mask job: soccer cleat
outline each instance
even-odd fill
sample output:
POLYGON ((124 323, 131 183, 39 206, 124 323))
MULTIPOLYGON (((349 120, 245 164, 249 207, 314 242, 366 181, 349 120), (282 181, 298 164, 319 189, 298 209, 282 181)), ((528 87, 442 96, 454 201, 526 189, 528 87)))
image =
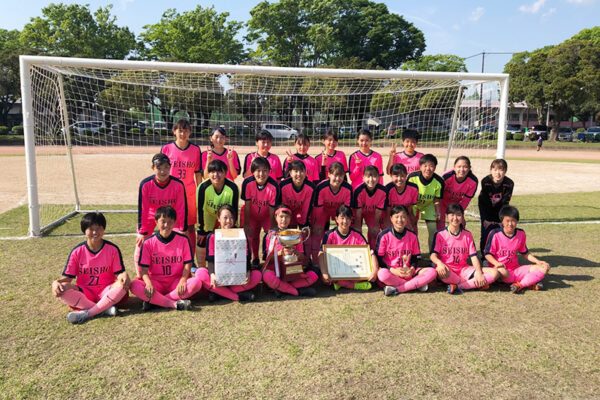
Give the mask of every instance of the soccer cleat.
POLYGON ((399 294, 399 292, 396 287, 392 286, 385 286, 384 291, 385 296, 394 296, 399 294))
POLYGON ((490 288, 489 284, 487 284, 485 285, 480 287, 480 290, 485 291, 489 290, 490 288))
POLYGON ((367 281, 362 281, 360 282, 356 282, 354 285, 354 289, 357 290, 362 290, 367 291, 371 289, 372 287, 371 283, 367 281))
POLYGON ((276 289, 274 289, 273 292, 276 298, 281 298, 283 295, 284 294, 280 291, 276 289))
POLYGON ((311 287, 306 287, 302 288, 297 288, 298 294, 301 296, 309 297, 313 297, 316 296, 316 292, 315 288, 311 287))
POLYGON ((334 290, 337 291, 342 287, 338 284, 334 282, 333 285, 334 290))
POLYGON ((246 291, 238 293, 238 298, 240 302, 250 302, 254 301, 255 297, 254 293, 251 291, 246 291))
POLYGON ((428 284, 426 284, 416 289, 419 291, 422 292, 427 292, 429 287, 428 284))
POLYGON ((153 304, 147 301, 143 301, 142 306, 142 310, 143 312, 147 312, 157 307, 153 304))
POLYGON ((464 292, 455 284, 449 284, 447 290, 448 293, 451 294, 461 294, 464 292))
POLYGON ((68 313, 66 318, 68 322, 72 323, 73 324, 81 324, 85 322, 89 319, 88 312, 87 308, 86 310, 77 311, 71 312, 68 313))
POLYGON ((529 290, 539 291, 544 290, 544 288, 543 283, 539 282, 533 285, 531 285, 527 287, 525 288, 529 290))
POLYGON ((217 295, 215 293, 211 292, 209 292, 208 295, 208 301, 209 303, 213 303, 217 301, 217 295))
POLYGON ((518 294, 522 293, 523 289, 523 288, 519 282, 517 282, 510 285, 510 289, 511 293, 516 294, 518 294))
POLYGON ((180 311, 185 310, 190 310, 191 308, 191 302, 189 299, 186 299, 182 300, 177 300, 176 305, 176 309, 180 311))
POLYGON ((118 312, 116 306, 111 306, 103 312, 103 315, 112 317, 117 316, 118 312))

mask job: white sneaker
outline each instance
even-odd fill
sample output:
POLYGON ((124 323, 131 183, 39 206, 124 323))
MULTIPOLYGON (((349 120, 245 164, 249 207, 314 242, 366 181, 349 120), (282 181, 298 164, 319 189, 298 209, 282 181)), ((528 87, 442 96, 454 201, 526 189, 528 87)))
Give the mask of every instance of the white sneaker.
POLYGON ((116 306, 111 306, 103 312, 103 315, 113 317, 117 316, 118 312, 116 306))
POLYGON ((385 296, 394 296, 399 294, 399 293, 396 287, 392 286, 385 286, 384 291, 385 296))
POLYGON ((427 292, 428 290, 428 284, 426 284, 416 289, 419 291, 422 292, 427 292))
POLYGON ((186 300, 177 300, 176 305, 176 309, 181 311, 182 310, 189 310, 191 307, 191 301, 188 299, 184 299, 186 300))
POLYGON ((88 312, 87 308, 86 310, 79 311, 69 312, 66 317, 67 321, 73 324, 81 324, 85 322, 89 319, 88 312))

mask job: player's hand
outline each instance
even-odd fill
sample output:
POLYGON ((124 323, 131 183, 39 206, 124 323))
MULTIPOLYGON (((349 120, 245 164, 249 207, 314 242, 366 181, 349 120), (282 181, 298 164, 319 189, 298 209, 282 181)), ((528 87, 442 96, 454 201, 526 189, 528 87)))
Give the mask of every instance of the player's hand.
POLYGON ((355 160, 355 164, 360 165, 362 161, 358 155, 355 155, 354 160, 355 160))
POLYGON ((146 283, 145 288, 145 294, 149 301, 152 298, 155 292, 155 289, 151 282, 147 281, 149 282, 144 282, 146 283))
POLYGON ((206 150, 207 156, 207 165, 212 161, 214 157, 214 153, 212 151, 211 147, 209 146, 208 145, 206 150))
POLYGON ((147 235, 137 234, 136 239, 136 246, 139 247, 141 246, 143 242, 147 235))
POLYGON ((368 279, 369 282, 375 282, 377 279, 377 270, 374 269, 369 276, 368 279))
POLYGON ((176 289, 177 291, 178 296, 180 297, 184 296, 187 290, 187 278, 182 277, 179 282, 176 289))
POLYGON ((117 276, 117 282, 121 285, 124 290, 129 290, 130 283, 130 279, 128 274, 125 271, 117 276))
POLYGON ((52 283, 52 294, 56 297, 60 297, 65 292, 65 288, 62 283, 57 280, 52 283))
POLYGON ((246 278, 241 284, 241 286, 247 285, 250 281, 250 271, 247 271, 246 278))
POLYGON ((287 162, 288 164, 292 162, 294 159, 292 151, 288 149, 286 149, 287 158, 287 162))
POLYGON ((445 279, 449 277, 449 268, 443 263, 441 262, 437 264, 435 268, 439 278, 441 279, 445 279))
POLYGON ((487 283, 487 282, 483 273, 481 272, 476 271, 475 274, 474 279, 475 277, 475 283, 477 287, 482 287, 486 285, 487 283))
POLYGON ((544 261, 539 261, 537 264, 538 267, 546 274, 548 273, 550 269, 550 265, 546 262, 544 261))
POLYGON ((227 159, 230 163, 234 158, 234 151, 235 151, 233 147, 227 149, 227 159))
POLYGON ((322 281, 326 284, 331 284, 332 281, 330 277, 327 273, 323 273, 322 276, 322 281))
POLYGON ((487 229, 492 223, 492 222, 485 220, 484 219, 483 224, 484 229, 487 229))
POLYGON ((397 151, 396 150, 396 143, 392 142, 390 151, 389 153, 390 157, 394 157, 397 151))
POLYGON ((327 165, 327 157, 326 150, 323 150, 322 153, 322 164, 320 165, 325 166, 327 165))
POLYGON ((210 278, 210 284, 212 288, 215 288, 216 286, 216 275, 213 273, 211 273, 210 278))

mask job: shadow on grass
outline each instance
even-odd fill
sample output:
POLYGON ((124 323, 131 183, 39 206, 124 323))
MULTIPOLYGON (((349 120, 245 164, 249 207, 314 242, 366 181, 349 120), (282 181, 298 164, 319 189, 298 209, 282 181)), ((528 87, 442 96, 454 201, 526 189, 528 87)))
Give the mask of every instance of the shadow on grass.
POLYGON ((556 274, 552 272, 544 278, 543 282, 547 290, 558 289, 562 289, 572 287, 573 285, 566 282, 583 282, 590 281, 596 278, 592 276, 586 275, 572 275, 556 274))
MULTIPOLYGON (((543 257, 543 260, 549 263, 551 267, 560 266, 578 267, 589 268, 596 268, 600 267, 600 264, 584 258, 578 257, 559 255, 550 255, 543 257)), ((537 250, 531 252, 536 255, 537 250)))

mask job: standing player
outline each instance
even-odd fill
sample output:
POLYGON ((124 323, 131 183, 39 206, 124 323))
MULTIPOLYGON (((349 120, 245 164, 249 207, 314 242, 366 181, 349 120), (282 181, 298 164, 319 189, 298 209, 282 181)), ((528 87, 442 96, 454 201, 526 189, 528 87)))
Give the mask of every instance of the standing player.
POLYGON ((152 168, 155 174, 146 178, 140 183, 138 201, 138 234, 136 240, 136 247, 134 255, 134 261, 136 269, 137 278, 141 278, 141 269, 138 264, 141 246, 143 242, 148 236, 152 234, 156 225, 155 218, 155 212, 160 206, 171 205, 181 217, 175 224, 174 229, 180 232, 185 232, 187 229, 188 212, 187 205, 187 199, 184 182, 170 175, 171 165, 169 158, 165 154, 159 153, 153 156, 152 161, 152 168))
POLYGON ((509 204, 514 187, 514 183, 510 178, 506 177, 507 167, 506 161, 502 159, 496 159, 491 163, 490 170, 491 174, 482 179, 480 193, 478 197, 478 204, 481 221, 481 229, 480 250, 484 256, 483 252, 488 236, 491 231, 500 227, 500 221, 499 212, 502 207, 509 204))
POLYGON ((242 215, 243 219, 242 224, 247 237, 250 241, 253 267, 257 269, 260 262, 259 252, 261 228, 267 233, 274 224, 274 212, 278 195, 278 186, 276 181, 269 176, 270 168, 269 162, 264 158, 260 157, 253 160, 251 166, 252 175, 243 181, 241 193, 241 198, 245 203, 242 207, 242 215))
POLYGON ((381 232, 378 236, 375 253, 378 259, 380 268, 378 275, 379 280, 385 284, 384 293, 387 297, 417 289, 424 292, 428 290, 428 284, 437 278, 436 270, 432 268, 416 268, 420 252, 419 243, 416 235, 405 227, 408 220, 408 210, 402 205, 392 207, 390 214, 392 227, 381 232))
POLYGON ((368 228, 368 239, 371 249, 375 248, 377 237, 380 231, 382 216, 385 210, 386 191, 384 186, 379 183, 380 177, 378 169, 372 165, 368 165, 364 170, 363 183, 354 190, 351 206, 354 211, 354 229, 360 232, 362 231, 362 221, 364 220, 368 228))
POLYGON ((367 166, 374 166, 377 170, 379 174, 378 184, 383 184, 383 175, 382 156, 370 148, 372 140, 371 132, 365 129, 361 129, 358 134, 358 141, 359 149, 350 155, 348 160, 349 166, 349 176, 353 189, 356 189, 359 185, 363 183, 363 175, 364 171, 367 166))
POLYGON ((510 289, 512 293, 520 293, 525 289, 540 290, 544 287, 540 282, 549 271, 550 267, 548 263, 538 259, 530 253, 526 245, 526 236, 524 231, 516 227, 519 220, 519 213, 516 207, 507 205, 502 208, 499 213, 502 227, 495 230, 490 233, 485 249, 485 257, 489 264, 498 271, 500 278, 503 282, 511 284, 510 289), (520 253, 525 259, 534 264, 519 266, 517 253, 520 253))
POLYGON ((402 138, 404 150, 400 153, 396 153, 396 147, 395 143, 392 143, 392 147, 390 151, 390 155, 388 160, 388 164, 386 170, 389 175, 392 164, 400 163, 406 166, 408 174, 418 171, 420 167, 419 161, 423 154, 415 150, 418 142, 419 133, 415 130, 407 129, 402 132, 402 138))
POLYGON ((299 134, 295 141, 296 154, 292 154, 290 150, 286 151, 287 157, 284 162, 283 168, 285 177, 289 177, 289 166, 292 161, 299 160, 304 163, 308 180, 314 183, 315 185, 319 183, 319 172, 320 166, 312 156, 308 155, 308 151, 310 147, 310 140, 308 136, 304 134, 299 134))
MULTIPOLYGON (((446 215, 446 209, 448 205, 453 203, 460 204, 465 211, 477 191, 478 179, 471 171, 471 166, 470 159, 465 156, 459 156, 454 163, 454 169, 444 174, 442 177, 444 181, 444 191, 442 199, 440 201, 440 213, 442 217, 437 223, 437 229, 444 229, 444 223, 443 216, 446 215)), ((463 227, 465 224, 463 217, 463 227)))
POLYGON ((269 131, 262 130, 257 133, 255 140, 257 148, 256 152, 247 154, 244 163, 244 178, 248 177, 252 174, 250 169, 252 161, 256 158, 261 157, 266 159, 269 163, 271 167, 269 175, 279 183, 283 176, 281 162, 278 156, 269 152, 272 146, 273 137, 269 131))
POLYGON ((173 230, 177 217, 176 211, 170 206, 160 207, 156 212, 155 217, 159 230, 143 242, 139 263, 142 268, 142 279, 132 282, 131 291, 139 298, 143 300, 142 310, 147 311, 151 309, 151 305, 180 310, 189 310, 192 303, 188 299, 208 283, 208 274, 198 273, 194 278, 190 277, 193 260, 189 241, 187 237, 173 230))
POLYGON ((126 296, 130 282, 129 277, 125 270, 121 253, 118 247, 112 243, 103 239, 104 232, 106 227, 106 220, 101 212, 86 213, 82 218, 80 224, 82 232, 86 235, 86 240, 75 247, 70 253, 62 277, 52 283, 52 293, 72 308, 81 311, 70 312, 67 316, 67 321, 74 323, 83 323, 97 315, 102 314, 113 316, 117 314, 116 304, 126 296), (71 283, 76 278, 76 284, 71 283))
POLYGON ((363 290, 370 290, 373 283, 377 281, 378 271, 378 263, 373 251, 371 253, 373 269, 371 274, 367 280, 362 281, 340 280, 333 281, 330 277, 325 260, 325 256, 322 245, 366 245, 367 241, 360 231, 351 228, 353 215, 351 208, 345 205, 340 205, 336 211, 336 215, 335 219, 337 227, 328 231, 323 238, 321 248, 319 252, 319 263, 322 274, 322 279, 324 283, 329 284, 333 283, 334 290, 339 290, 341 286, 348 289, 363 290))
POLYGON ((319 177, 320 181, 327 179, 328 174, 328 170, 331 164, 338 161, 343 166, 344 174, 344 178, 345 180, 345 175, 348 171, 347 161, 344 152, 335 150, 338 144, 338 136, 333 130, 329 129, 322 137, 322 142, 324 146, 323 152, 315 157, 315 159, 320 167, 319 177))
POLYGON ((438 278, 448 285, 448 293, 452 294, 459 293, 466 289, 480 288, 485 289, 498 278, 498 272, 492 268, 481 268, 477 253, 471 233, 461 227, 464 219, 464 210, 460 204, 452 203, 445 210, 448 221, 448 226, 436 232, 434 236, 430 256, 431 262, 435 264, 438 278), (472 266, 467 265, 467 258, 471 258, 472 266))
POLYGON ((212 161, 218 159, 224 162, 228 168, 226 178, 234 181, 241 172, 239 157, 234 148, 225 148, 227 140, 227 134, 224 128, 218 128, 212 131, 210 138, 212 149, 209 145, 204 153, 202 153, 202 165, 204 169, 204 179, 208 179, 208 173, 206 166, 212 161))
POLYGON ((345 175, 344 167, 338 162, 333 162, 329 167, 329 180, 322 181, 316 188, 313 197, 313 201, 311 233, 312 249, 312 261, 314 265, 318 265, 318 253, 325 230, 329 229, 330 220, 335 218, 339 206, 344 205, 350 208, 352 196, 352 188, 349 183, 344 181, 345 175))
POLYGON ((390 213, 392 208, 398 205, 405 206, 408 211, 407 229, 416 232, 416 219, 414 211, 414 207, 418 200, 419 191, 418 186, 411 182, 407 182, 408 178, 406 167, 402 164, 397 163, 391 166, 390 172, 392 181, 385 186, 386 195, 384 225, 387 228, 391 227, 390 213))
POLYGON ((196 236, 195 227, 197 215, 195 196, 197 186, 202 180, 202 174, 201 151, 198 146, 189 142, 189 138, 191 134, 191 125, 186 119, 179 119, 174 126, 173 130, 176 140, 164 145, 160 151, 167 156, 171 163, 171 169, 170 174, 181 180, 185 186, 188 210, 187 229, 187 235, 191 240, 193 254, 195 251, 196 236))
POLYGON ((434 173, 437 165, 437 158, 431 154, 426 154, 419 160, 420 170, 409 175, 408 180, 417 186, 419 190, 418 200, 416 206, 416 217, 415 228, 420 215, 425 221, 428 232, 428 243, 430 248, 436 228, 438 219, 441 219, 440 210, 440 201, 444 192, 444 180, 438 175, 434 173))
MULTIPOLYGON (((247 262, 246 281, 239 285, 225 286, 216 286, 216 278, 214 266, 215 246, 215 237, 212 231, 207 238, 207 250, 206 254, 207 274, 210 274, 210 285, 206 288, 211 292, 234 301, 253 301, 255 297, 252 289, 258 285, 261 281, 262 275, 259 270, 250 270, 250 249, 247 242, 247 262)), ((235 227, 235 223, 237 219, 236 210, 227 203, 219 208, 218 213, 218 217, 220 229, 231 229, 235 227)), ((211 297, 209 295, 209 301, 213 301, 211 297)))

